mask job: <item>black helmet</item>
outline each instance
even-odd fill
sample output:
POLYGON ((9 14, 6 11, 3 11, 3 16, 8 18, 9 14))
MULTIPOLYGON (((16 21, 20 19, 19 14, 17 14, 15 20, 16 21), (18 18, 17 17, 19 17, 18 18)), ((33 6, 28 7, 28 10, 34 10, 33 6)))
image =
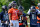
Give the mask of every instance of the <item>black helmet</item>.
POLYGON ((17 5, 16 4, 16 1, 12 1, 11 4, 13 6, 17 5))
POLYGON ((35 12, 36 10, 35 6, 32 6, 31 9, 32 12, 35 12))
POLYGON ((19 10, 23 10, 24 9, 23 6, 19 6, 18 8, 19 10))
POLYGON ((7 9, 7 6, 3 5, 5 6, 2 6, 2 9, 7 9))
POLYGON ((7 9, 8 11, 7 6, 3 5, 5 6, 2 6, 2 10, 5 11, 6 10, 7 12, 7 9))

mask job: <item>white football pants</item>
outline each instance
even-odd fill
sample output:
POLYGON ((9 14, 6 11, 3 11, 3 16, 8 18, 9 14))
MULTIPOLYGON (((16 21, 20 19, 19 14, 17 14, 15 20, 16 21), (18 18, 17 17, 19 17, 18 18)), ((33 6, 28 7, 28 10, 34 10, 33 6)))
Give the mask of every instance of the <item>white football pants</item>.
POLYGON ((10 20, 10 24, 13 23, 13 26, 10 25, 10 27, 19 27, 19 21, 17 20, 10 20))

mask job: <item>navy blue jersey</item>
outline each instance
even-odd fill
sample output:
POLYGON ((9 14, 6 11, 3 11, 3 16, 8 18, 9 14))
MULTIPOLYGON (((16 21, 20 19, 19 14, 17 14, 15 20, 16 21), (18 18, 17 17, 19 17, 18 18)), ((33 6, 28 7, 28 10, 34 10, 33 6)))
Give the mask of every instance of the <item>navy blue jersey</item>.
POLYGON ((1 12, 1 17, 2 21, 4 21, 8 20, 8 13, 5 14, 4 12, 1 12))
POLYGON ((1 19, 3 22, 3 18, 4 12, 2 12, 0 13, 1 15, 1 19))
POLYGON ((30 12, 30 17, 29 15, 30 19, 30 24, 33 25, 37 25, 37 12, 34 13, 30 12))
POLYGON ((23 25, 27 25, 27 19, 26 21, 27 17, 26 19, 26 15, 27 14, 23 13, 23 25))
POLYGON ((26 14, 24 12, 23 15, 20 16, 19 23, 23 23, 23 25, 27 25, 27 20, 25 20, 26 14), (23 16, 23 21, 22 19, 23 16))

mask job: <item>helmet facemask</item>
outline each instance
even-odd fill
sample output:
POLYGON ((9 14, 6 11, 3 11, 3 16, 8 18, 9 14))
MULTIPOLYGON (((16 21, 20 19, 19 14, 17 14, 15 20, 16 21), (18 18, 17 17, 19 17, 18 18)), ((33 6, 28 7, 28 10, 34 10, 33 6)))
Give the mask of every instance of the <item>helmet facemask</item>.
POLYGON ((31 9, 31 12, 36 12, 36 9, 31 9))
POLYGON ((15 1, 12 2, 12 7, 15 8, 16 8, 17 5, 15 1))
POLYGON ((9 9, 6 8, 8 7, 4 5, 3 7, 2 5, 2 9, 4 13, 5 12, 9 9))

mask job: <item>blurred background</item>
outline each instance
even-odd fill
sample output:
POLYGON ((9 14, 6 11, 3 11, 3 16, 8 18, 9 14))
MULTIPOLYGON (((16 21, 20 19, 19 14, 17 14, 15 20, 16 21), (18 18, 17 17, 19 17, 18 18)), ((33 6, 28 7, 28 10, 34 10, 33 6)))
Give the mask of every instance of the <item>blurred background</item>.
POLYGON ((17 6, 20 5, 22 5, 24 8, 24 12, 26 13, 30 7, 33 2, 36 6, 39 1, 40 3, 40 0, 0 0, 0 12, 3 10, 1 9, 2 5, 7 5, 8 7, 8 4, 12 1, 16 1, 17 2, 17 6))

